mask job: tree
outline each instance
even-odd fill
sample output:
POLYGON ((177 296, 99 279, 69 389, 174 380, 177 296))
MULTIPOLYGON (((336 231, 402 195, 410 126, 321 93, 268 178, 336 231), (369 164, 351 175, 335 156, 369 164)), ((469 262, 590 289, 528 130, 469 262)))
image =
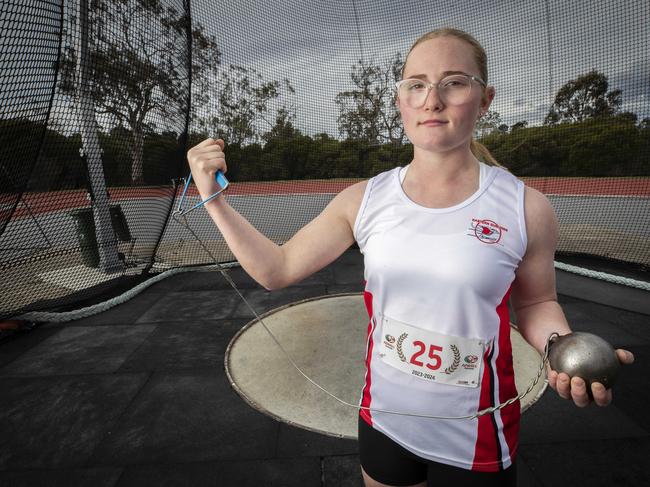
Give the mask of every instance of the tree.
MULTIPOLYGON (((228 68, 221 73, 218 84, 220 90, 217 96, 218 103, 216 113, 202 119, 201 123, 204 129, 211 133, 217 133, 229 143, 241 145, 247 142, 257 142, 261 137, 262 126, 273 127, 267 114, 269 110, 269 102, 280 97, 283 92, 294 93, 294 89, 286 78, 281 81, 266 81, 257 70, 231 64, 228 68)), ((292 117, 292 110, 283 105, 275 114, 283 113, 286 117, 292 117)))
POLYGON ((493 131, 498 129, 502 124, 501 118, 499 113, 494 111, 489 110, 480 118, 476 124, 475 130, 476 132, 476 136, 480 138, 487 135, 493 131))
MULTIPOLYGON (((196 23, 192 29, 192 52, 190 53, 186 35, 191 22, 186 12, 181 12, 159 0, 92 0, 89 9, 89 19, 92 41, 89 52, 92 85, 90 90, 97 115, 104 115, 107 124, 125 128, 130 132, 131 180, 140 184, 143 180, 144 135, 157 129, 179 130, 169 120, 184 120, 188 105, 190 78, 188 59, 192 60, 192 81, 195 89, 205 89, 209 73, 215 71, 220 63, 221 54, 214 39, 204 33, 203 28, 196 23)), ((67 47, 63 57, 61 91, 73 97, 76 91, 75 74, 77 53, 73 47, 67 47)))
POLYGON ((278 110, 275 123, 268 132, 264 133, 261 137, 267 143, 272 140, 278 139, 281 140, 290 140, 301 135, 300 131, 294 127, 293 122, 295 119, 295 114, 284 107, 278 110))
POLYGON ((519 121, 512 125, 511 130, 511 132, 513 132, 517 130, 522 129, 527 127, 528 123, 527 121, 519 121))
POLYGON ((622 101, 621 96, 623 91, 619 90, 608 91, 608 80, 605 75, 593 69, 588 73, 568 82, 558 91, 553 104, 544 121, 545 125, 550 125, 563 122, 580 122, 590 118, 611 116, 619 111, 622 101))
POLYGON ((352 90, 341 92, 336 96, 335 101, 339 108, 338 126, 340 134, 352 139, 363 139, 375 144, 386 142, 402 144, 405 136, 399 113, 395 103, 394 84, 400 77, 403 61, 400 54, 396 53, 393 57, 377 64, 360 61, 352 67, 351 78, 354 86, 352 90))

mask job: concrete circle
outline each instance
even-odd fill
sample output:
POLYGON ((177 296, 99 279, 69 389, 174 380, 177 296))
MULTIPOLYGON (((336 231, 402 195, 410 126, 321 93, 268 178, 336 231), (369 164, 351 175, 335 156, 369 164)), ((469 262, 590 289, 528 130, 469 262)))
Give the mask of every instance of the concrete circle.
MULTIPOLYGON (((368 318, 361 293, 324 296, 297 302, 269 311, 260 317, 294 362, 316 383, 348 403, 358 404, 365 373, 364 364, 368 318)), ((226 372, 234 389, 252 407, 280 421, 309 430, 337 437, 356 439, 358 410, 344 405, 317 388, 297 371, 261 323, 255 319, 242 328, 231 341, 225 355, 226 372)), ((537 351, 525 341, 515 327, 511 325, 511 338, 517 391, 523 392, 537 374, 541 359, 537 351)), ((532 391, 520 401, 523 412, 543 395, 546 385, 545 374, 532 391)))

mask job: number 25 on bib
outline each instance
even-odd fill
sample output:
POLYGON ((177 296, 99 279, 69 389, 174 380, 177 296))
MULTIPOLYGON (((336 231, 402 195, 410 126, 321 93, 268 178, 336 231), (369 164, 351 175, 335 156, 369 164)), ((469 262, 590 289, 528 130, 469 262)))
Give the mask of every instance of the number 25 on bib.
POLYGON ((389 365, 403 372, 423 380, 457 386, 466 387, 478 387, 484 346, 484 340, 459 337, 441 334, 417 328, 384 316, 383 321, 383 334, 380 353, 382 360, 389 365))

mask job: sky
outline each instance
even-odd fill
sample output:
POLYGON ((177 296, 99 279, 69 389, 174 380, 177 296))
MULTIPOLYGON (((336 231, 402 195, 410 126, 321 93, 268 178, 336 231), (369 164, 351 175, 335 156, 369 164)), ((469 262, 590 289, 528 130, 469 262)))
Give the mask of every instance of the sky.
POLYGON ((59 54, 60 7, 54 1, 21 0, 16 2, 1 2, 0 7, 0 117, 28 116, 41 121, 46 119, 52 92, 52 86, 55 81, 55 71, 54 66, 59 54))
POLYGON ((386 0, 344 0, 305 2, 295 0, 242 2, 231 0, 221 1, 217 10, 209 0, 195 0, 192 5, 194 19, 204 25, 216 38, 223 53, 222 62, 255 67, 267 79, 288 78, 296 90, 295 95, 283 98, 296 108, 296 125, 310 135, 324 131, 336 136, 338 109, 334 102, 336 94, 351 87, 350 74, 352 65, 359 59, 382 61, 399 52, 405 55, 412 42, 421 34, 438 27, 451 26, 468 31, 480 41, 488 55, 490 84, 494 85, 497 93, 492 109, 500 114, 503 122, 509 125, 525 120, 531 125, 541 124, 558 89, 568 81, 597 68, 608 77, 611 89, 623 89, 623 109, 637 113, 640 119, 650 116, 650 5, 647 0, 577 0, 569 2, 556 0, 479 1, 417 0, 406 2, 386 0))
MULTIPOLYGON (((320 132, 338 136, 336 95, 353 87, 350 77, 351 67, 360 59, 382 63, 399 52, 404 56, 412 43, 420 34, 441 26, 453 26, 470 32, 482 43, 489 57, 489 83, 495 86, 497 95, 491 107, 507 126, 525 120, 531 125, 541 124, 559 87, 594 68, 608 76, 611 89, 623 90, 623 110, 635 112, 642 119, 650 116, 650 5, 647 0, 464 0, 413 0, 408 2, 392 0, 334 0, 322 1, 284 0, 222 0, 217 3, 210 0, 192 0, 191 5, 194 25, 201 24, 217 41, 224 65, 230 63, 256 69, 267 80, 289 79, 296 94, 285 93, 275 103, 276 110, 285 103, 295 109, 297 127, 310 136, 320 132)), ((4 111, 20 109, 39 119, 46 115, 55 73, 54 62, 58 53, 58 2, 36 0, 21 0, 3 4, 0 35, 3 45, 0 55, 0 89, 7 97, 4 111), (36 73, 26 68, 24 61, 38 55, 48 68, 36 73), (20 20, 26 11, 30 21, 37 15, 39 24, 31 27, 20 20)), ((53 119, 73 120, 69 99, 58 97, 53 119)), ((168 4, 182 8, 183 0, 164 0, 168 4)), ((203 113, 216 112, 216 107, 206 106, 203 113)), ((66 6, 64 14, 69 15, 72 10, 66 6)))

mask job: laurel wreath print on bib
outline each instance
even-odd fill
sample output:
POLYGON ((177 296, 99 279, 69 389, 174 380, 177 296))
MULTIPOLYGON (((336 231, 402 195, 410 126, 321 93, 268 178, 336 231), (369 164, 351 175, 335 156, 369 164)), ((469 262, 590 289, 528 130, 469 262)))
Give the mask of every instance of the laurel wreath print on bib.
POLYGON ((417 328, 390 318, 384 317, 382 321, 383 325, 382 333, 383 337, 380 350, 380 357, 387 364, 403 372, 422 380, 464 387, 477 387, 479 383, 481 365, 484 348, 484 342, 480 340, 441 334, 417 328))

